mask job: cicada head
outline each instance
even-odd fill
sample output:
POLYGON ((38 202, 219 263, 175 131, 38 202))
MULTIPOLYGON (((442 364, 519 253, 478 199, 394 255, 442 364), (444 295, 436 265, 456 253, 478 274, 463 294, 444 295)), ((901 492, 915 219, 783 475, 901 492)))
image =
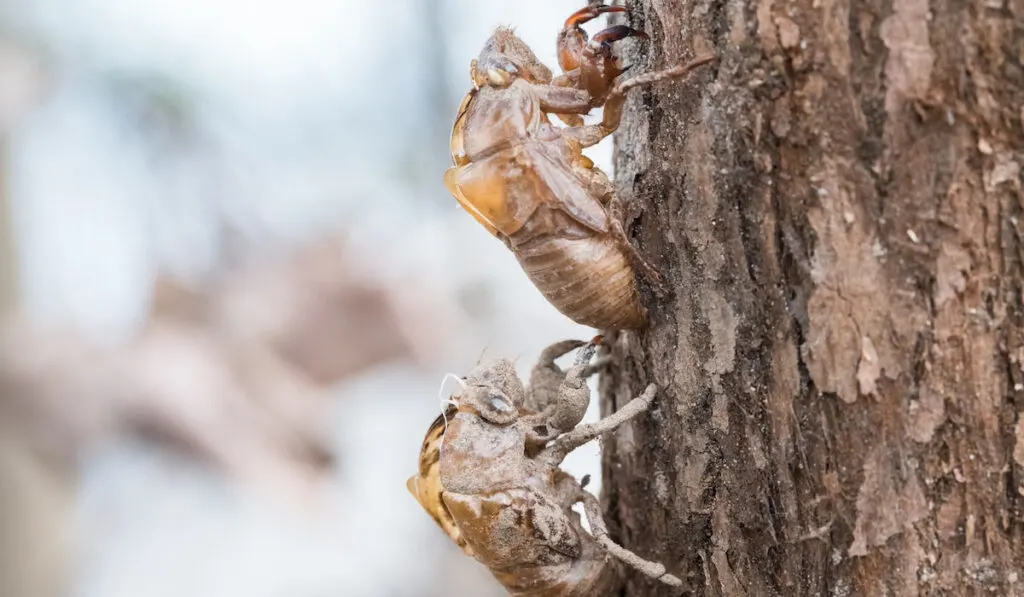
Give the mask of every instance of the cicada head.
POLYGON ((520 417, 520 409, 524 406, 526 392, 512 362, 505 358, 491 362, 478 365, 465 377, 465 386, 455 394, 459 412, 466 412, 478 416, 491 425, 505 426, 514 423, 520 417))
POLYGON ((478 57, 471 64, 471 77, 475 86, 508 87, 516 78, 522 78, 531 83, 551 83, 552 74, 549 68, 540 62, 532 50, 509 28, 500 26, 486 42, 478 57))

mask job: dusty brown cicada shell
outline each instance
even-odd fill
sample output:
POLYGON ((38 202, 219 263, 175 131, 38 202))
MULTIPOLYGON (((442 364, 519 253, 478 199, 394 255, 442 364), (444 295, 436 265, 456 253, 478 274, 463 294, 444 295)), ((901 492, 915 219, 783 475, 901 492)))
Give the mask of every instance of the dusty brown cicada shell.
POLYGON ((708 54, 689 63, 615 83, 625 69, 611 53, 611 43, 630 36, 647 37, 642 32, 623 26, 609 27, 588 40, 580 25, 607 12, 624 12, 626 8, 593 4, 569 16, 558 38, 558 55, 563 74, 556 77, 509 28, 498 28, 471 65, 472 90, 461 103, 453 130, 451 148, 454 165, 445 175, 446 185, 462 206, 511 249, 532 282, 555 307, 576 322, 601 329, 626 329, 643 327, 646 313, 640 301, 634 267, 657 283, 660 275, 639 256, 624 232, 612 182, 581 152, 614 132, 619 125, 626 93, 635 87, 685 75, 715 57, 708 54), (584 125, 582 116, 603 105, 603 120, 598 124, 584 125), (548 118, 553 113, 568 126, 554 126, 548 118))
POLYGON ((421 450, 419 474, 409 479, 408 488, 429 514, 464 551, 486 565, 511 594, 518 597, 575 597, 607 595, 621 578, 623 563, 667 584, 680 586, 679 579, 667 573, 663 565, 645 560, 609 539, 597 498, 585 490, 586 478, 582 484, 558 467, 567 454, 648 409, 657 391, 653 385, 617 412, 597 423, 577 426, 585 414, 590 395, 586 380, 594 368, 588 365, 596 345, 567 340, 548 347, 532 374, 529 388, 525 388, 508 359, 480 366, 462 380, 463 388, 454 395, 455 404, 431 425, 421 450), (555 363, 555 358, 584 345, 573 367, 563 372, 555 363), (582 502, 591 531, 587 533, 572 506, 582 502))

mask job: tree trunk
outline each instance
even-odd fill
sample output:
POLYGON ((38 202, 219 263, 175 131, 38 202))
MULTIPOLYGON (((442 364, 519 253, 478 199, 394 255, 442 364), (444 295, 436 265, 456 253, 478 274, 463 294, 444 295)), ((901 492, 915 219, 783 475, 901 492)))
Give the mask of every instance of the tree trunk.
MULTIPOLYGON (((602 381, 603 410, 610 413, 652 381, 662 388, 653 412, 605 441, 604 501, 622 543, 683 577, 687 595, 1024 595, 1024 523, 1024 311, 1022 294, 1024 214, 1021 173, 1024 156, 1024 0, 643 0, 633 4, 631 23, 653 38, 626 55, 640 73, 675 64, 713 48, 721 60, 689 80, 633 92, 616 143, 616 185, 633 208, 627 225, 642 252, 663 272, 672 290, 665 296, 647 293, 653 325, 644 333, 622 333, 611 339, 618 365, 602 381)), ((632 576, 623 591, 629 597, 674 594, 654 583, 632 576)))

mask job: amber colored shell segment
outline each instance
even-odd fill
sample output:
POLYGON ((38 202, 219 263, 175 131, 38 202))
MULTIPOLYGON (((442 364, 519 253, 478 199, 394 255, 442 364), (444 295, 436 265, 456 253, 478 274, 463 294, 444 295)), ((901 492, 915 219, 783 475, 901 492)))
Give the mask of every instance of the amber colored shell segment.
POLYGON ((624 251, 615 242, 597 243, 590 239, 548 239, 518 246, 514 253, 530 279, 547 300, 561 312, 578 323, 601 329, 635 329, 645 326, 645 316, 641 308, 636 279, 624 251))

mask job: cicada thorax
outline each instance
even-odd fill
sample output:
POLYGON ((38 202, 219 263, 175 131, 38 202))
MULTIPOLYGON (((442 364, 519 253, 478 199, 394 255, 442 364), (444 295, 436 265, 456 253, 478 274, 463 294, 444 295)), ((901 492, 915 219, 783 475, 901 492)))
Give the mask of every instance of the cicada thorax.
POLYGON ((451 150, 455 166, 446 173, 445 183, 462 206, 487 229, 507 243, 532 282, 560 312, 579 323, 602 329, 627 329, 643 327, 645 320, 632 264, 622 242, 615 234, 605 203, 612 189, 608 179, 568 140, 553 127, 529 89, 516 84, 501 90, 485 88, 466 96, 453 129, 451 150))
POLYGON ((563 472, 545 470, 530 463, 525 456, 525 430, 521 424, 497 425, 489 423, 476 414, 458 413, 450 421, 444 437, 439 466, 443 505, 466 545, 467 552, 490 569, 497 579, 515 596, 556 597, 593 594, 572 592, 580 586, 592 586, 607 575, 603 569, 609 565, 608 556, 582 528, 578 515, 570 509, 576 498, 575 481, 563 472))
POLYGON ((489 424, 476 415, 459 413, 448 423, 439 464, 440 480, 446 491, 470 494, 486 493, 521 483, 522 472, 526 467, 526 437, 523 429, 516 425, 502 427, 489 424))

